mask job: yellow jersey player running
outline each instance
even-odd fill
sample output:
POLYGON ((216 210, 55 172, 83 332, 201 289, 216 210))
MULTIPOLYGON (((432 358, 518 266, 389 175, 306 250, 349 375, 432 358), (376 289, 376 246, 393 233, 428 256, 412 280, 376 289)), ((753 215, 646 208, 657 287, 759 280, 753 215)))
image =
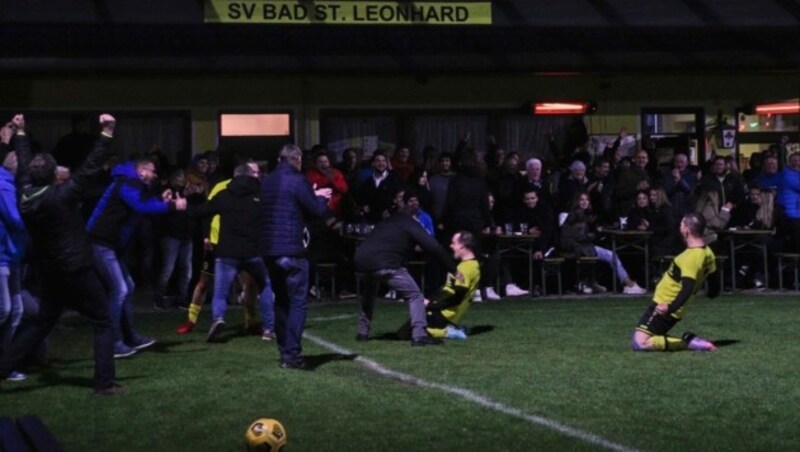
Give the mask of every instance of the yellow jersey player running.
MULTIPOLYGON (((466 339, 466 334, 463 328, 459 327, 459 323, 469 307, 480 280, 480 267, 475 255, 476 240, 470 232, 460 231, 453 235, 450 246, 454 256, 459 262, 455 274, 448 274, 446 282, 437 300, 433 302, 425 299, 427 327, 426 331, 432 337, 440 339, 445 338, 462 340, 466 339)), ((410 320, 398 332, 398 337, 405 338, 410 337, 411 333, 410 320)))
MULTIPOLYGON (((642 316, 632 338, 632 348, 636 351, 668 351, 687 350, 713 351, 717 348, 712 342, 687 332, 680 338, 668 336, 667 332, 683 317, 687 308, 708 276, 717 270, 715 255, 705 243, 703 237, 706 222, 701 215, 690 213, 683 217, 680 224, 680 232, 687 245, 686 249, 676 257, 656 287, 652 303, 642 316)), ((715 277, 709 278, 708 297, 715 298, 719 293, 720 288, 715 277)))

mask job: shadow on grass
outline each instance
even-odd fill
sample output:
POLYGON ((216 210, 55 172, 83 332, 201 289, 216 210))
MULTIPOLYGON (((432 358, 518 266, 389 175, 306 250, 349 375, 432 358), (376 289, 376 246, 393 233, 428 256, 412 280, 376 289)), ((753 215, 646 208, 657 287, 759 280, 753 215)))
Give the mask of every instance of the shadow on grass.
POLYGON ((720 347, 724 347, 737 344, 737 343, 741 342, 740 340, 728 339, 720 339, 722 340, 718 340, 712 341, 715 346, 720 347))
MULTIPOLYGON (((71 376, 62 376, 56 371, 49 371, 38 374, 37 385, 27 385, 23 387, 14 387, 12 383, 4 385, 3 392, 12 393, 25 393, 55 386, 64 386, 81 387, 89 389, 94 389, 93 379, 89 377, 71 376)), ((146 377, 140 376, 117 377, 117 382, 140 379, 146 377)), ((29 377, 36 377, 34 374, 29 377)))
POLYGON ((137 353, 158 353, 162 354, 171 353, 188 353, 201 352, 207 350, 209 344, 204 341, 197 346, 199 347, 186 347, 186 343, 178 341, 173 341, 165 342, 159 341, 153 345, 142 350, 137 353), (183 346, 183 348, 179 351, 172 350, 172 347, 183 346))
POLYGON ((319 367, 333 361, 340 361, 353 360, 357 358, 357 354, 324 353, 325 354, 311 355, 303 355, 307 366, 307 371, 314 371, 319 367))
POLYGON ((495 329, 495 325, 476 325, 468 328, 468 336, 473 336, 482 334, 490 332, 495 329))
MULTIPOLYGON (((370 338, 370 340, 391 341, 406 341, 411 340, 410 330, 407 331, 402 329, 395 332, 387 332, 370 338)), ((478 325, 474 326, 468 327, 467 334, 469 336, 474 336, 490 332, 495 329, 495 325, 478 325)))

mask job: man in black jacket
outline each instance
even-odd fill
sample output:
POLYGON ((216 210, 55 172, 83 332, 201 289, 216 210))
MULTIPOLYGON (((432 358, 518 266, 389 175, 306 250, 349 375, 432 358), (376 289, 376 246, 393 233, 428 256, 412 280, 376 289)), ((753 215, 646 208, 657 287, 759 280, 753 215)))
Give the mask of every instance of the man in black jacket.
POLYGON ((100 115, 102 134, 96 142, 94 148, 77 172, 66 183, 55 185, 56 162, 50 154, 41 154, 31 157, 30 143, 25 134, 25 123, 23 115, 16 115, 13 120, 17 130, 15 141, 19 164, 18 179, 23 188, 20 203, 20 210, 32 242, 32 259, 47 277, 42 279, 42 293, 39 317, 34 325, 17 336, 0 363, 0 380, 5 379, 21 360, 39 345, 55 326, 63 310, 67 307, 74 308, 91 321, 94 332, 94 358, 95 362, 94 389, 97 394, 112 395, 123 391, 122 387, 115 383, 115 366, 113 356, 114 341, 105 291, 92 259, 92 250, 84 229, 84 221, 78 206, 90 178, 102 170, 102 166, 110 151, 110 145, 115 127, 115 119, 110 115, 100 115))
POLYGON ((412 216, 412 212, 407 207, 378 224, 356 251, 355 258, 356 271, 366 273, 366 278, 361 311, 356 339, 360 341, 366 341, 369 335, 376 296, 381 282, 385 283, 396 292, 398 297, 408 302, 412 331, 412 346, 439 345, 443 341, 428 336, 426 329, 427 325, 424 302, 424 298, 419 287, 409 273, 405 266, 411 255, 415 245, 419 245, 423 251, 433 255, 442 262, 448 272, 455 272, 455 266, 445 250, 424 229, 412 216))
POLYGON ((232 283, 239 271, 245 271, 251 275, 258 287, 262 309, 272 311, 274 302, 271 284, 265 263, 261 258, 259 246, 263 220, 263 211, 260 207, 260 184, 256 165, 242 164, 235 168, 234 177, 229 185, 208 203, 201 206, 190 208, 190 214, 207 216, 220 214, 220 235, 218 244, 215 249, 214 292, 212 301, 213 321, 207 337, 207 342, 218 342, 224 323, 224 317, 227 306, 227 297, 232 283))

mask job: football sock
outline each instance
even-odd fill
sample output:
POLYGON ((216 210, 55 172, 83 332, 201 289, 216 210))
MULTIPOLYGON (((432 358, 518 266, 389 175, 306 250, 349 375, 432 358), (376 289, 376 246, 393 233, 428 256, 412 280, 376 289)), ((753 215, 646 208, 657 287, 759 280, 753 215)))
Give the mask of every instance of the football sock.
POLYGON ((653 335, 650 339, 653 346, 653 350, 662 351, 677 351, 686 349, 686 343, 680 338, 673 337, 669 336, 657 336, 653 335))
POLYGON ((188 316, 188 320, 192 322, 193 323, 197 323, 197 320, 202 309, 202 305, 198 304, 197 303, 196 305, 194 301, 189 305, 188 316))

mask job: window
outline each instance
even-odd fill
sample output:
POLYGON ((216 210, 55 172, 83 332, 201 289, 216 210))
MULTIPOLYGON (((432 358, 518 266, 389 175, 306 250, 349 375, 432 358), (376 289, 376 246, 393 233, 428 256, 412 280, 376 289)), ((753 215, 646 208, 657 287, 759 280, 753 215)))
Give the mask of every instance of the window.
POLYGON ((224 137, 255 137, 259 136, 266 137, 275 136, 286 137, 290 135, 290 129, 291 121, 290 114, 286 113, 259 113, 255 114, 220 114, 220 135, 224 137))

